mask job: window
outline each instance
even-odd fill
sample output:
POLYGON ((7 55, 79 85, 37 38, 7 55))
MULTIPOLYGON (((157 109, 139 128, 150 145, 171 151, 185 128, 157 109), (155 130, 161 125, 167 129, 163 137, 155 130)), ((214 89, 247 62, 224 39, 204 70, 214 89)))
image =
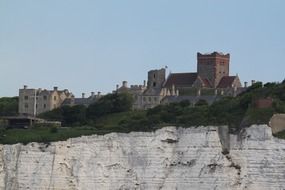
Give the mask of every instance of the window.
POLYGON ((154 101, 157 102, 157 97, 154 97, 154 101))
POLYGON ((154 80, 156 77, 155 73, 153 76, 154 80))
POLYGON ((143 101, 145 102, 146 101, 146 97, 143 97, 143 101))
POLYGON ((28 104, 26 102, 25 107, 26 108, 28 108, 28 104))
POLYGON ((151 102, 151 97, 150 98, 149 96, 148 101, 151 102))
POLYGON ((58 97, 54 96, 54 100, 58 99, 56 98, 58 97))
POLYGON ((27 100, 28 100, 28 96, 25 96, 24 99, 27 100))
POLYGON ((157 86, 156 85, 156 82, 153 82, 153 87, 157 86))
POLYGON ((46 108, 46 104, 44 104, 43 107, 46 108))
POLYGON ((46 100, 47 100, 47 96, 43 96, 43 99, 46 100))

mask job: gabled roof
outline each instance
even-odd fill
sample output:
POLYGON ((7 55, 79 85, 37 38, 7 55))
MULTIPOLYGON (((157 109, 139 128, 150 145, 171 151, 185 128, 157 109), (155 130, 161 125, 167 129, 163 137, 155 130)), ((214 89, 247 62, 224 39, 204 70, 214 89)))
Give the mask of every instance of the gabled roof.
POLYGON ((202 79, 205 86, 204 87, 210 88, 211 86, 211 85, 208 79, 202 79))
POLYGON ((224 76, 220 81, 217 87, 218 88, 228 88, 232 87, 232 85, 237 76, 224 76))
POLYGON ((183 86, 192 86, 197 77, 197 73, 171 73, 167 79, 167 80, 164 85, 164 87, 168 87, 169 88, 173 86, 171 85, 175 85, 176 87, 183 86))

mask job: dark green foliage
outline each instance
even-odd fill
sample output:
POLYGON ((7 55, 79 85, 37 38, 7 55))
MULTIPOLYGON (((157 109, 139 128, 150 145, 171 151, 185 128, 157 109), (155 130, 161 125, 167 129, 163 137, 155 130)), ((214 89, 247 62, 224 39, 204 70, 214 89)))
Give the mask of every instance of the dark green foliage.
POLYGON ((64 126, 78 126, 86 124, 87 122, 94 123, 97 119, 101 117, 109 114, 130 111, 131 109, 133 100, 131 94, 110 94, 103 97, 93 104, 92 104, 87 108, 82 105, 78 105, 70 107, 71 106, 64 106, 45 113, 39 115, 40 118, 43 118, 48 120, 61 121, 64 126))
POLYGON ((57 133, 58 131, 58 127, 54 126, 50 128, 50 132, 53 133, 57 133))
POLYGON ((88 107, 87 112, 87 117, 92 120, 93 118, 93 120, 97 118, 107 114, 114 113, 130 111, 132 107, 133 99, 131 95, 127 93, 119 93, 121 94, 116 93, 114 94, 109 94, 100 99, 96 102, 88 107))
POLYGON ((261 108, 259 109, 249 109, 247 113, 248 118, 249 116, 249 121, 248 121, 250 125, 253 124, 268 124, 268 123, 270 119, 274 113, 274 109, 272 108, 261 108))
POLYGON ((64 125, 81 125, 85 123, 86 121, 86 107, 82 105, 75 105, 77 106, 70 107, 66 106, 61 108, 62 109, 62 113, 64 120, 63 119, 64 125))
POLYGON ((39 117, 44 119, 56 121, 61 121, 64 126, 81 125, 85 123, 86 123, 86 107, 82 105, 77 105, 72 107, 68 106, 64 106, 45 113, 39 115, 39 117))
POLYGON ((5 98, 0 98, 0 116, 10 116, 17 115, 18 113, 18 97, 11 97, 13 98, 3 97, 5 98))
POLYGON ((208 102, 205 100, 201 99, 197 101, 195 105, 196 106, 208 106, 208 102))

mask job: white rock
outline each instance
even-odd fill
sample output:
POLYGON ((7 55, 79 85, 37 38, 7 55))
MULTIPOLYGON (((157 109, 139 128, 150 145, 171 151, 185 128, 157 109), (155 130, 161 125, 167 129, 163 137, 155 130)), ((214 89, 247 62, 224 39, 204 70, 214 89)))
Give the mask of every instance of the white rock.
POLYGON ((0 145, 0 189, 34 189, 38 190, 45 189, 80 189, 84 190, 97 189, 101 190, 128 189, 162 189, 166 190, 181 189, 210 190, 215 189, 236 190, 245 189, 254 190, 285 189, 285 141, 272 137, 270 128, 264 125, 250 127, 240 135, 230 135, 230 154, 223 155, 217 127, 179 128, 167 127, 151 133, 135 132, 128 134, 122 134, 114 133, 101 136, 96 135, 71 139, 63 142, 57 142, 47 145, 36 143, 31 143, 25 146, 20 144, 14 145, 0 145))

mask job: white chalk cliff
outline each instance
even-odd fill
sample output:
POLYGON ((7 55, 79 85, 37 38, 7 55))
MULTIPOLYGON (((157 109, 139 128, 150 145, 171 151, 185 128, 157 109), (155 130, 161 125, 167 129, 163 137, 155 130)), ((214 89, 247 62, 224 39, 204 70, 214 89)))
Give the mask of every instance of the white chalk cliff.
POLYGON ((9 145, 0 145, 0 189, 12 190, 17 189, 28 189, 32 190, 51 189, 69 190, 76 189, 89 190, 96 189, 100 190, 131 189, 160 189, 167 190, 180 189, 214 190, 212 189, 235 190, 243 189, 256 190, 285 189, 285 141, 273 137, 270 128, 264 125, 252 126, 239 135, 229 135, 216 127, 182 128, 168 127, 152 132, 135 132, 128 134, 122 134, 114 133, 101 136, 96 135, 71 139, 61 142, 56 142, 49 145, 37 143, 9 145))

